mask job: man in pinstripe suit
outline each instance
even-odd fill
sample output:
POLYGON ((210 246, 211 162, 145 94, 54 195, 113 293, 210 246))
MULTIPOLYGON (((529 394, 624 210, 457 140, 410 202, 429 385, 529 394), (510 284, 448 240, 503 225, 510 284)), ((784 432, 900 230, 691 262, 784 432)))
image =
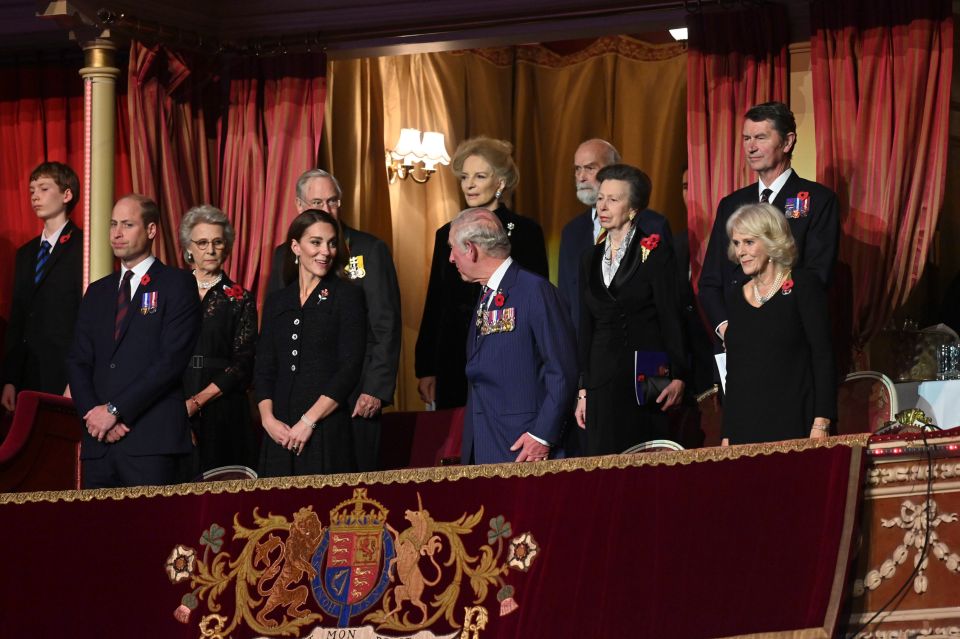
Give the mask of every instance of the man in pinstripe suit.
POLYGON ((484 463, 538 461, 562 455, 559 449, 565 419, 573 408, 577 379, 575 330, 557 290, 544 278, 520 267, 511 259, 509 238, 497 217, 487 209, 463 210, 452 222, 449 241, 451 248, 450 258, 465 281, 481 283, 483 287, 467 340, 467 363, 468 395, 461 456, 464 463, 484 463))

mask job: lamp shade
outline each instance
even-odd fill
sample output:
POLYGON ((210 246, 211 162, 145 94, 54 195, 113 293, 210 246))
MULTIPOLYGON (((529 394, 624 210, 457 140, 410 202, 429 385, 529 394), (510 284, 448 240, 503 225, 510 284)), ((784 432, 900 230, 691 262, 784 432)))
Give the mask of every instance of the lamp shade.
POLYGON ((435 170, 436 164, 449 165, 450 161, 450 157, 445 147, 444 133, 428 131, 423 134, 421 150, 425 167, 428 170, 435 170))
POLYGON ((412 166, 419 160, 422 155, 420 133, 419 129, 407 128, 402 128, 397 144, 391 154, 392 158, 396 160, 401 160, 404 165, 408 166, 412 166))

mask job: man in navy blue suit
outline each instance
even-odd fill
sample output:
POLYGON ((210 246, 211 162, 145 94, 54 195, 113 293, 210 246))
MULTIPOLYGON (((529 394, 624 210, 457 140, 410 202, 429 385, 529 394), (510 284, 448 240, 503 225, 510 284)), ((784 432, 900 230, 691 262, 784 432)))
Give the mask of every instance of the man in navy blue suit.
POLYGON ((728 260, 726 224, 733 213, 744 204, 768 202, 784 212, 797 246, 798 257, 796 266, 815 272, 825 287, 829 286, 838 253, 840 233, 840 220, 836 193, 821 184, 801 178, 791 167, 792 154, 797 141, 795 116, 784 103, 768 102, 753 107, 745 113, 742 130, 742 143, 747 162, 758 175, 758 182, 738 190, 723 198, 718 206, 699 281, 699 301, 716 335, 723 341, 727 326, 725 295, 728 288, 744 284, 747 280, 739 265, 728 260))
POLYGON ((486 209, 475 208, 462 211, 451 223, 449 244, 451 248, 450 261, 455 264, 463 280, 484 285, 467 340, 467 365, 468 395, 462 447, 462 462, 483 463, 538 461, 560 454, 559 447, 566 418, 573 408, 577 381, 576 344, 573 326, 556 289, 545 278, 519 267, 510 256, 510 240, 496 215, 486 209))
POLYGON ((91 284, 83 298, 67 366, 72 398, 87 427, 81 445, 84 488, 100 488, 175 483, 181 456, 192 451, 181 380, 195 345, 200 330, 200 305, 195 279, 186 271, 165 266, 152 255, 152 242, 157 233, 160 215, 156 203, 144 196, 132 194, 120 199, 112 210, 110 240, 114 254, 120 261, 122 269, 91 284))

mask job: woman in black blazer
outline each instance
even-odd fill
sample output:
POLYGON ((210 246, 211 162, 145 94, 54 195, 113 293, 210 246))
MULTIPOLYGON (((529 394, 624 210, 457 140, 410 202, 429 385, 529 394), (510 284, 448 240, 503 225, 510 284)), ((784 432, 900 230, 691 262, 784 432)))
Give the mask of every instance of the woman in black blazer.
POLYGON ((665 411, 681 402, 687 365, 681 327, 681 314, 676 298, 676 265, 670 241, 662 241, 667 225, 663 217, 646 209, 651 189, 650 179, 636 167, 619 164, 606 167, 598 173, 599 189, 597 213, 606 238, 582 256, 580 280, 581 315, 580 346, 581 381, 575 415, 579 426, 586 429, 588 455, 620 453, 636 444, 660 438, 669 438, 668 420, 665 411), (666 355, 667 366, 655 372, 670 379, 668 385, 639 405, 635 366, 635 353, 666 355))
POLYGON ((260 476, 276 476, 347 472, 355 470, 350 411, 347 400, 359 381, 365 352, 367 321, 362 289, 342 277, 344 254, 340 249, 340 228, 335 218, 323 211, 307 210, 296 217, 287 233, 294 261, 288 270, 295 273, 287 287, 268 296, 265 304, 255 369, 255 394, 266 436, 261 447, 260 476))

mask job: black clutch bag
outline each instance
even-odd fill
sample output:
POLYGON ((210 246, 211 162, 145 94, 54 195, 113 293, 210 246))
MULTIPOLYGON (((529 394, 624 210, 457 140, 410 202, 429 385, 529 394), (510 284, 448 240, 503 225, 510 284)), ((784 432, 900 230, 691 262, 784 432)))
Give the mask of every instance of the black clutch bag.
POLYGON ((635 351, 635 368, 634 373, 637 404, 642 406, 655 403, 657 398, 672 381, 670 377, 669 359, 665 352, 653 351, 635 351))

